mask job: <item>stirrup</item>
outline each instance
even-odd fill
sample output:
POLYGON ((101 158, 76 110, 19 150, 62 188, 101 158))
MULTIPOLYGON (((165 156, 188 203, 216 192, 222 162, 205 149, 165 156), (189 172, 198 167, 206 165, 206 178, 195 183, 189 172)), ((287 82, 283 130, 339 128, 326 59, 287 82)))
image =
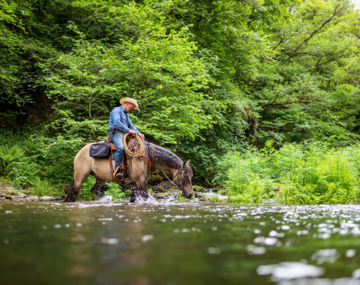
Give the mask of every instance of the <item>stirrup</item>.
POLYGON ((121 170, 119 165, 115 170, 113 174, 112 173, 113 178, 117 178, 118 176, 118 178, 122 177, 122 175, 121 170))

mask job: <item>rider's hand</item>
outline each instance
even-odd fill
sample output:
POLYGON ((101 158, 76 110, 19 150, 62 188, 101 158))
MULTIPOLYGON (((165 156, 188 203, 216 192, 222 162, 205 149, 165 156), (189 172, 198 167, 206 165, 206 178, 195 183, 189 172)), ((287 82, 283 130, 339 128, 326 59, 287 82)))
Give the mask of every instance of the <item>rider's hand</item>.
POLYGON ((129 132, 130 134, 135 135, 137 133, 132 129, 130 129, 129 132))
POLYGON ((139 135, 144 141, 145 137, 143 133, 139 133, 138 135, 139 135))

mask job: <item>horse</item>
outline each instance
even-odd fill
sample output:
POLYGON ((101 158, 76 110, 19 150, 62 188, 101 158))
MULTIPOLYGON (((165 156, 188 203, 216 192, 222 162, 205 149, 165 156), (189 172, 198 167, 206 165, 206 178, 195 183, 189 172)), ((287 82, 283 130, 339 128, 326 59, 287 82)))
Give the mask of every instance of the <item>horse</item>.
MULTIPOLYGON (((173 182, 182 190, 184 197, 191 199, 193 195, 192 181, 193 173, 190 165, 190 161, 182 161, 179 157, 169 150, 154 144, 148 142, 144 142, 145 148, 145 155, 148 159, 143 159, 143 157, 132 157, 127 155, 126 164, 128 174, 128 178, 124 179, 125 182, 134 182, 137 189, 132 191, 132 196, 130 201, 134 202, 136 198, 139 194, 145 198, 148 198, 147 186, 147 182, 150 177, 152 172, 158 169, 165 170, 169 170, 173 176, 173 182)), ((92 187, 91 192, 100 198, 104 196, 102 190, 105 186, 107 182, 113 181, 113 179, 108 159, 104 159, 94 158, 89 155, 90 146, 94 143, 89 143, 78 152, 74 159, 74 170, 72 182, 65 198, 64 202, 75 202, 80 191, 83 183, 91 174, 96 178, 96 184, 92 187)), ((134 144, 135 138, 131 138, 127 144, 134 144)))
POLYGON ((174 153, 167 149, 158 145, 149 142, 145 142, 146 149, 149 159, 151 163, 150 172, 151 173, 156 170, 169 170, 172 174, 172 180, 183 192, 183 196, 186 198, 191 199, 194 193, 193 191, 192 182, 193 172, 190 166, 190 160, 184 161, 180 158, 174 153))

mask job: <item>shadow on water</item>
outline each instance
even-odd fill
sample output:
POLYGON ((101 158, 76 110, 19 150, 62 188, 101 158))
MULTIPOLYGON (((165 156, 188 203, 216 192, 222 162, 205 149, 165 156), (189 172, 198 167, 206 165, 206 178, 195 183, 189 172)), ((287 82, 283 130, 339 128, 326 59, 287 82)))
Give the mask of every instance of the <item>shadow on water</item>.
POLYGON ((275 206, 251 207, 207 204, 196 202, 150 201, 131 204, 125 202, 115 203, 76 203, 72 204, 33 202, 0 202, 0 269, 2 284, 182 284, 360 284, 360 206, 303 206, 295 207, 275 206))

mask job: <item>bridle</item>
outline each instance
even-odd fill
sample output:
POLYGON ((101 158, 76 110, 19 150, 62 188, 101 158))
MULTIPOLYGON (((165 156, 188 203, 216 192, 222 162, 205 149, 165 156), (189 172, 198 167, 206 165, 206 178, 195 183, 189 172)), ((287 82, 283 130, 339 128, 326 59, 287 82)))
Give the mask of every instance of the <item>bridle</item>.
MULTIPOLYGON (((170 183, 176 187, 180 187, 177 185, 171 180, 169 178, 164 172, 165 171, 161 170, 163 174, 167 179, 170 183)), ((174 180, 176 176, 180 173, 181 170, 184 170, 184 168, 180 168, 177 173, 173 176, 173 180, 174 180)))

